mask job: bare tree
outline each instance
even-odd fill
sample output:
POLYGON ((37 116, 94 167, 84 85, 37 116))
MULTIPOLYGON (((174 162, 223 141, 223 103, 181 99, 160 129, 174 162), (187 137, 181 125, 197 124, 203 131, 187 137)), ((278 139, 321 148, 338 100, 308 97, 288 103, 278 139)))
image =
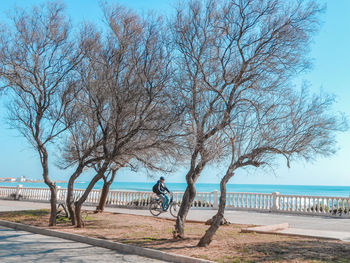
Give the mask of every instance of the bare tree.
POLYGON ((48 2, 39 7, 35 6, 28 11, 16 9, 11 17, 12 24, 7 25, 7 30, 1 32, 0 63, 0 75, 2 82, 12 98, 9 105, 11 126, 17 129, 38 152, 42 168, 44 182, 49 187, 51 195, 51 211, 49 225, 52 226, 56 224, 56 198, 57 192, 55 183, 49 178, 48 156, 47 145, 67 129, 71 123, 64 123, 63 119, 67 108, 75 97, 70 84, 74 76, 73 71, 80 61, 82 54, 70 38, 71 27, 64 14, 64 9, 62 5, 56 2, 48 2))
MULTIPOLYGON (((113 169, 115 173, 119 168, 132 165, 136 162, 142 162, 145 166, 153 168, 162 167, 164 159, 170 160, 176 153, 176 138, 178 138, 178 121, 181 115, 181 111, 172 101, 172 91, 168 84, 172 76, 171 59, 169 52, 166 34, 162 28, 163 24, 160 19, 143 19, 131 12, 119 6, 114 7, 106 6, 104 10, 109 31, 106 37, 97 32, 94 42, 85 52, 85 56, 79 68, 81 90, 78 96, 76 109, 80 109, 80 119, 75 123, 79 126, 70 130, 72 134, 69 140, 78 142, 69 145, 73 148, 68 148, 68 160, 78 164, 88 147, 79 147, 86 141, 96 146, 89 154, 90 162, 84 167, 96 167, 96 173, 84 193, 75 203, 75 211, 76 225, 81 228, 83 224, 80 215, 81 207, 96 182, 104 177, 108 170, 113 169)), ((77 172, 71 177, 72 185, 77 176, 77 172)))
POLYGON ((222 141, 222 131, 235 120, 234 111, 238 108, 256 98, 255 93, 264 94, 271 94, 283 88, 291 77, 309 66, 307 55, 311 35, 318 27, 318 16, 321 10, 315 1, 251 0, 229 1, 218 1, 210 0, 205 2, 199 1, 191 1, 178 9, 172 24, 173 40, 176 47, 177 78, 178 88, 187 104, 188 111, 186 119, 188 123, 185 127, 193 132, 189 142, 191 149, 190 167, 186 175, 187 186, 175 225, 174 237, 184 237, 184 225, 187 215, 196 193, 195 184, 203 169, 208 163, 221 155, 221 147, 217 147, 217 143, 222 141))
POLYGON ((261 167, 274 165, 274 160, 281 156, 286 159, 288 168, 292 160, 301 159, 310 160, 320 155, 327 156, 335 152, 335 132, 345 130, 347 125, 345 119, 332 113, 331 108, 333 100, 330 96, 309 96, 305 88, 299 94, 288 88, 280 90, 281 94, 275 93, 271 96, 264 94, 253 100, 257 102, 253 104, 242 105, 239 109, 236 108, 235 118, 224 131, 226 137, 230 160, 226 173, 222 178, 220 184, 220 192, 219 207, 217 212, 212 221, 211 225, 199 242, 198 246, 208 246, 220 225, 224 217, 224 213, 226 202, 226 185, 233 176, 237 169, 247 167, 261 167))
POLYGON ((102 139, 98 125, 94 117, 86 114, 90 108, 89 104, 82 103, 80 96, 82 96, 82 91, 80 90, 79 94, 74 102, 71 106, 69 112, 66 116, 65 121, 69 123, 72 119, 75 120, 69 128, 68 136, 65 142, 61 148, 62 157, 58 165, 63 169, 70 167, 75 167, 75 169, 68 181, 67 190, 66 202, 72 225, 76 224, 74 209, 73 207, 74 203, 74 198, 73 194, 74 190, 74 182, 84 171, 92 167, 97 162, 101 161, 102 157, 98 155, 97 150, 102 144, 102 139))

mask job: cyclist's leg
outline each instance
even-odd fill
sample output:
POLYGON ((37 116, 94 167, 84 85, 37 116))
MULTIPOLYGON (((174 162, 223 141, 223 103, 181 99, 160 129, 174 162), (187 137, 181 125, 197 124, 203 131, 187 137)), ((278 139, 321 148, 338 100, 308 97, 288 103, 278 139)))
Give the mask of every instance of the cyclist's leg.
POLYGON ((163 210, 166 210, 167 206, 169 202, 169 198, 165 193, 163 201, 163 210))
POLYGON ((159 196, 162 200, 162 210, 165 211, 166 205, 165 204, 165 199, 166 201, 165 197, 166 198, 164 194, 159 194, 159 196))

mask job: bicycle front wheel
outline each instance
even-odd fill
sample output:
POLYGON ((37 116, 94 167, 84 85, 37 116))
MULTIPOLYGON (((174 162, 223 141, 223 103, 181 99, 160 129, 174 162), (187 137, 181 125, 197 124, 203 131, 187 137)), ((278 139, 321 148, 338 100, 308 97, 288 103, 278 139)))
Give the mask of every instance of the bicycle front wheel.
POLYGON ((162 210, 161 206, 159 202, 152 202, 150 205, 150 209, 149 209, 151 214, 154 216, 157 216, 161 214, 162 210))
POLYGON ((176 218, 179 210, 180 208, 179 204, 175 202, 171 204, 169 208, 170 212, 171 215, 176 218))

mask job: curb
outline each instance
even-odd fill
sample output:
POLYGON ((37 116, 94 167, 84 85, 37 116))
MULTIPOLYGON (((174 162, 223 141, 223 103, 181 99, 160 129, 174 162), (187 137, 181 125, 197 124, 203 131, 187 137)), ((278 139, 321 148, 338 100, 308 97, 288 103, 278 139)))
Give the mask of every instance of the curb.
POLYGON ((22 230, 34 233, 43 235, 56 237, 83 243, 91 245, 105 248, 110 249, 129 254, 133 254, 150 258, 176 263, 214 263, 212 261, 184 256, 171 253, 166 253, 158 250, 140 247, 125 244, 94 238, 84 236, 80 235, 62 232, 59 231, 41 228, 23 224, 0 220, 0 225, 6 227, 18 230, 22 230))

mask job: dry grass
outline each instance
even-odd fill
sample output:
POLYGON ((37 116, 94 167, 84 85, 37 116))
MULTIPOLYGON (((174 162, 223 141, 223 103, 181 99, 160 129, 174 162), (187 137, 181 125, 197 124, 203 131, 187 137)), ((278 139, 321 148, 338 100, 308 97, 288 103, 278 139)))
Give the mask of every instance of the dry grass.
MULTIPOLYGON (((196 223, 187 223, 186 228, 186 234, 187 238, 184 240, 172 240, 172 233, 174 225, 174 220, 162 219, 158 218, 123 214, 104 213, 102 214, 89 214, 85 229, 78 229, 69 225, 69 222, 64 221, 54 228, 62 231, 84 235, 103 239, 146 247, 194 257, 208 259, 219 262, 331 262, 350 262, 350 244, 338 241, 333 241, 274 235, 267 235, 251 233, 240 233, 240 228, 248 225, 236 225, 224 226, 219 229, 212 244, 207 248, 198 248, 196 246, 201 236, 207 228, 204 224, 196 223)), ((48 217, 48 212, 44 210, 0 213, 0 219, 7 220, 44 227, 47 227, 48 217)))

